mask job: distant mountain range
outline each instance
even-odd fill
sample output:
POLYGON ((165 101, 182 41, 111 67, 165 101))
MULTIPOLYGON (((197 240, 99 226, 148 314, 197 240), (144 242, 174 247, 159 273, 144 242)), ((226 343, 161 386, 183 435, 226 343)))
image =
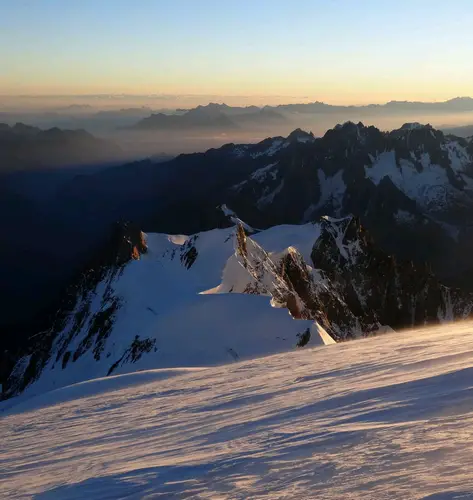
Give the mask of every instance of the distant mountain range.
POLYGON ((472 125, 468 125, 456 127, 442 127, 442 129, 445 133, 454 135, 467 138, 469 137, 473 137, 473 123, 472 125))
POLYGON ((442 102, 427 102, 405 101, 393 101, 383 104, 373 104, 354 106, 356 105, 343 106, 326 104, 322 102, 317 102, 298 104, 284 104, 273 107, 274 109, 302 113, 341 113, 355 110, 358 111, 371 113, 384 112, 397 112, 401 113, 410 112, 417 112, 422 113, 426 112, 439 113, 445 113, 469 111, 473 111, 473 98, 469 97, 458 97, 442 102))
POLYGON ((142 119, 129 128, 140 130, 174 130, 205 129, 212 128, 223 132, 230 131, 238 127, 246 128, 261 127, 287 123, 298 114, 309 115, 341 115, 345 116, 356 115, 365 117, 372 116, 416 113, 421 114, 440 114, 464 112, 473 112, 473 98, 467 97, 461 97, 442 102, 425 102, 391 101, 383 105, 374 104, 355 106, 346 106, 332 105, 320 102, 258 107, 257 106, 235 107, 224 104, 211 103, 191 109, 178 109, 176 114, 157 113, 142 119))
POLYGON ((138 107, 107 110, 98 110, 94 107, 89 105, 73 105, 53 110, 39 110, 3 111, 0 110, 0 121, 13 125, 18 122, 22 122, 32 124, 43 129, 58 127, 62 129, 84 129, 94 133, 111 131, 119 127, 126 127, 151 114, 153 110, 147 107, 138 107))
POLYGON ((106 162, 115 161, 120 157, 121 152, 119 147, 112 142, 97 138, 83 130, 62 130, 56 127, 46 130, 20 123, 10 126, 0 122, 0 172, 25 170, 94 164, 106 162))
POLYGON ((266 108, 261 109, 254 106, 246 108, 233 108, 224 104, 217 104, 211 103, 206 106, 199 106, 193 109, 184 111, 183 114, 175 114, 171 115, 162 113, 152 115, 139 121, 138 123, 130 128, 140 130, 184 130, 206 128, 211 128, 221 132, 225 132, 240 127, 249 127, 256 126, 261 127, 273 124, 284 123, 288 120, 281 114, 272 109, 266 108))
POLYGON ((213 103, 189 109, 153 109, 148 106, 101 110, 88 104, 80 104, 41 110, 0 111, 0 121, 12 125, 18 122, 30 123, 41 128, 85 129, 93 133, 112 134, 118 130, 167 131, 172 134, 181 131, 232 133, 255 130, 259 133, 285 134, 295 126, 317 126, 318 132, 333 126, 337 121, 354 120, 369 120, 376 125, 379 118, 392 117, 394 121, 415 119, 429 122, 428 115, 435 115, 437 120, 443 115, 473 112, 473 97, 459 97, 442 102, 427 102, 393 101, 384 104, 352 105, 333 105, 318 101, 307 103, 285 104, 269 106, 232 106, 225 104, 213 103))
POLYGON ((220 207, 225 204, 252 228, 265 229, 277 225, 310 223, 326 216, 335 218, 356 217, 369 231, 380 250, 421 267, 426 261, 446 285, 471 289, 473 238, 473 140, 448 135, 429 126, 411 123, 390 132, 383 132, 374 127, 349 122, 331 129, 321 139, 299 129, 286 136, 269 138, 256 144, 229 144, 203 153, 183 155, 162 164, 149 160, 117 166, 69 179, 45 202, 34 202, 2 183, 2 241, 0 247, 1 275, 0 300, 4 308, 1 325, 0 350, 7 348, 13 353, 24 347, 25 336, 47 328, 64 295, 62 290, 86 270, 108 240, 116 221, 129 220, 145 232, 189 235, 231 225, 232 217, 224 216, 220 207))

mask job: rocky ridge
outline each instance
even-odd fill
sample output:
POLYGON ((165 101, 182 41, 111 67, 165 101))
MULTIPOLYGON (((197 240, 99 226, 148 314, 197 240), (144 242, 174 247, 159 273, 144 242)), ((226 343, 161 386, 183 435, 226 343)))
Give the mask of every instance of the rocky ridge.
MULTIPOLYGON (((198 321, 220 316, 220 306, 238 318, 233 325, 237 332, 245 331, 237 325, 243 319, 253 326, 258 320, 235 303, 246 295, 245 304, 254 304, 268 296, 274 309, 271 315, 286 309, 294 320, 285 329, 297 333, 284 339, 284 347, 273 346, 276 338, 259 340, 258 353, 315 345, 314 333, 320 332, 338 342, 400 329, 469 318, 473 309, 473 294, 443 285, 428 266, 398 259, 380 249, 357 217, 338 218, 324 217, 319 223, 302 226, 279 226, 266 231, 252 230, 251 235, 240 222, 235 227, 187 236, 146 235, 129 224, 118 226, 112 241, 104 250, 102 259, 83 273, 55 318, 51 328, 31 339, 26 351, 17 362, 7 381, 4 397, 15 395, 49 377, 55 380, 86 376, 74 373, 80 367, 103 366, 104 376, 131 370, 145 360, 148 367, 172 366, 191 356, 196 364, 207 362, 206 349, 212 350, 226 327, 218 323, 215 328, 216 336, 207 347, 197 347, 200 337, 186 344, 179 341, 187 316, 191 317, 195 308, 204 307, 198 321), (219 275, 223 281, 215 289, 207 286, 219 275), (176 346, 169 351, 168 342, 176 346), (153 249, 148 257, 150 241, 153 249)), ((255 332, 248 330, 249 339, 241 341, 236 332, 219 347, 233 360, 240 359, 245 347, 261 334, 271 336, 274 326, 265 321, 255 332)))

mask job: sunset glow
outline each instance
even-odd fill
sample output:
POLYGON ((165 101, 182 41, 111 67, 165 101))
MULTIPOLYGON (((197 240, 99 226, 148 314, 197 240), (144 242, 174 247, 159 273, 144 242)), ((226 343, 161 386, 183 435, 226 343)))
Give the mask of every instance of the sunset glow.
POLYGON ((4 2, 0 9, 0 58, 2 62, 0 95, 37 94, 45 95, 112 93, 233 96, 233 104, 265 101, 269 103, 319 100, 335 104, 381 103, 391 100, 442 100, 473 93, 473 66, 469 63, 473 34, 470 28, 473 17, 473 5, 467 0, 450 3, 435 1, 367 1, 355 4, 348 0, 327 2, 302 0, 296 6, 283 1, 239 2, 225 1, 221 2, 178 0, 172 2, 115 0, 70 2, 55 0, 4 2))

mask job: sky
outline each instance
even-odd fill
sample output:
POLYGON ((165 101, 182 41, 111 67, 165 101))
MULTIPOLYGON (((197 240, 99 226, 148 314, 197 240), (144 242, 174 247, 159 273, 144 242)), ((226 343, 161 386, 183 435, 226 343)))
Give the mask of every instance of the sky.
POLYGON ((356 104, 383 102, 393 99, 434 101, 473 94, 473 66, 471 55, 473 44, 473 1, 401 0, 125 0, 0 0, 0 95, 39 94, 43 95, 112 93, 239 96, 267 98, 268 103, 277 100, 323 101, 335 104, 356 104))

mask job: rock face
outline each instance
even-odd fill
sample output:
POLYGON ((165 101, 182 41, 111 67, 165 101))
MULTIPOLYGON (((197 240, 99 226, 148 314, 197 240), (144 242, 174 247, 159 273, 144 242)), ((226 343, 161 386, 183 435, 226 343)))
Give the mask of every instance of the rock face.
POLYGON ((267 227, 275 224, 290 223, 296 224, 317 219, 325 215, 336 217, 355 215, 368 228, 382 248, 404 259, 432 263, 436 271, 445 277, 462 274, 458 270, 471 268, 466 247, 470 248, 472 237, 470 227, 473 223, 473 158, 471 141, 446 135, 428 125, 406 124, 400 129, 385 133, 375 128, 349 122, 328 131, 323 138, 307 140, 282 140, 275 138, 265 150, 254 151, 250 148, 235 147, 235 153, 245 162, 258 160, 260 164, 251 174, 237 183, 226 193, 224 202, 253 227, 267 227))
MULTIPOLYGON (((330 217, 320 224, 321 238, 313 237, 308 255, 290 240, 277 253, 264 243, 264 231, 248 237, 243 230, 233 264, 246 270, 239 282, 222 284, 222 291, 271 296, 274 303, 288 308, 294 317, 315 319, 334 339, 341 340, 373 332, 385 325, 397 328, 469 315, 470 295, 450 287, 459 283, 466 289, 473 286, 469 274, 473 244, 473 141, 446 135, 428 126, 407 124, 398 130, 386 133, 362 124, 345 123, 317 138, 298 130, 286 137, 269 138, 257 144, 229 145, 200 154, 182 155, 158 168, 149 161, 107 170, 73 183, 60 199, 61 206, 73 205, 71 224, 92 224, 107 215, 136 221, 145 231, 194 234, 208 229, 229 227, 243 220, 252 228, 266 229, 283 224, 299 225, 319 221, 321 216, 330 217), (222 218, 222 205, 230 216, 222 218), (87 214, 78 208, 87 206, 87 214)), ((112 281, 146 250, 141 231, 129 225, 124 233, 117 229, 111 241, 95 252, 96 258, 71 285, 52 327, 18 346, 24 359, 14 370, 22 375, 10 378, 10 386, 20 390, 38 375, 38 367, 43 367, 51 358, 54 343, 54 359, 67 370, 87 353, 102 359, 106 340, 114 336, 114 319, 124 311, 121 295, 107 292, 107 276, 112 281), (98 303, 90 298, 100 296, 98 303)), ((168 250, 177 256, 181 268, 192 276, 202 257, 201 236, 189 237, 181 248, 168 250)), ((133 359, 135 355, 124 356, 136 334, 140 343, 149 337, 130 331, 130 338, 107 368, 120 359, 133 359)), ((11 354, 5 353, 1 371, 11 372, 11 354)))
MULTIPOLYGON (((204 366, 291 350, 300 342, 299 335, 312 326, 310 321, 294 321, 285 310, 271 308, 267 297, 254 297, 244 293, 225 294, 213 293, 210 288, 217 284, 226 262, 234 253, 235 228, 218 229, 190 236, 158 234, 144 234, 131 224, 116 225, 113 237, 71 286, 49 329, 35 334, 20 355, 6 366, 7 383, 3 386, 3 397, 11 397, 26 390, 33 394, 82 381, 92 377, 102 377, 141 369, 190 366, 204 366)), ((320 335, 310 338, 311 346, 321 343, 320 335)))
MULTIPOLYGON (((287 137, 268 138, 257 144, 230 144, 198 154, 182 155, 157 167, 154 161, 142 161, 105 169, 90 175, 75 176, 58 191, 51 205, 37 217, 38 207, 17 196, 15 190, 0 186, 1 226, 5 228, 0 261, 6 263, 3 270, 0 297, 6 311, 0 318, 0 330, 10 332, 0 338, 0 351, 21 349, 25 337, 47 327, 47 317, 59 307, 60 291, 72 278, 73 270, 82 269, 89 256, 97 253, 104 242, 110 226, 116 220, 132 220, 142 229, 151 233, 190 234, 231 225, 216 208, 225 204, 252 227, 263 229, 282 224, 299 224, 318 220, 323 214, 334 217, 357 216, 383 250, 405 260, 412 260, 417 264, 428 261, 442 281, 451 285, 473 288, 473 267, 470 259, 473 248, 473 140, 446 135, 428 126, 407 124, 398 130, 386 132, 361 124, 347 123, 334 128, 318 139, 298 129, 287 137)), ((21 137, 21 141, 34 141, 39 131, 19 126, 5 128, 3 134, 21 137)), ((50 151, 51 141, 70 137, 52 130, 41 143, 50 151)), ((87 137, 80 133, 74 138, 86 141, 87 137)), ((226 112, 220 107, 210 106, 210 110, 226 112)))
POLYGON ((85 353, 92 349, 95 360, 100 360, 106 340, 112 331, 114 317, 120 306, 120 298, 113 294, 112 282, 122 271, 129 261, 139 259, 141 254, 146 253, 147 248, 143 232, 128 222, 116 224, 109 241, 67 290, 61 307, 54 318, 50 329, 33 337, 25 348, 25 355, 14 368, 5 384, 4 391, 6 395, 20 392, 38 377, 53 353, 52 347, 59 334, 67 331, 57 344, 54 352, 55 362, 60 364, 64 370, 70 362, 74 362, 85 353), (91 303, 96 297, 96 288, 103 283, 104 289, 101 295, 99 308, 92 314, 91 303), (86 334, 72 350, 70 347, 73 340, 86 326, 86 334))
POLYGON ((410 261, 399 260, 379 249, 368 232, 360 223, 359 218, 353 217, 340 220, 325 218, 322 223, 322 232, 314 247, 311 255, 313 264, 331 281, 333 289, 343 296, 350 310, 371 322, 376 322, 397 329, 457 319, 464 319, 471 315, 473 304, 473 294, 444 286, 436 278, 428 265, 418 265, 410 261))
POLYGON ((248 270, 254 281, 248 293, 270 293, 275 305, 288 308, 293 317, 316 320, 335 340, 340 341, 377 333, 387 326, 394 330, 417 326, 468 318, 473 311, 473 293, 452 289, 441 284, 427 265, 417 265, 410 261, 401 261, 381 250, 356 217, 337 219, 323 217, 321 224, 321 232, 312 249, 310 265, 306 263, 298 250, 290 247, 283 254, 276 257, 270 255, 254 241, 246 236, 243 227, 239 226, 236 252, 243 267, 248 270))
MULTIPOLYGON (((20 358, 16 361, 4 388, 4 398, 18 394, 30 386, 50 389, 58 384, 74 383, 91 376, 105 376, 132 370, 135 365, 150 368, 197 365, 233 360, 317 344, 324 332, 324 341, 343 341, 382 332, 470 317, 473 307, 473 294, 443 286, 427 266, 397 259, 380 249, 357 217, 333 218, 326 216, 317 223, 298 226, 277 226, 267 230, 258 231, 241 222, 229 229, 218 229, 189 236, 146 235, 130 224, 117 225, 111 240, 70 289, 50 328, 33 337, 20 358), (266 307, 254 309, 254 304, 265 304, 260 300, 265 299, 266 307), (277 324, 271 319, 276 314, 277 324)), ((231 221, 241 220, 224 206, 223 210, 231 221)))

